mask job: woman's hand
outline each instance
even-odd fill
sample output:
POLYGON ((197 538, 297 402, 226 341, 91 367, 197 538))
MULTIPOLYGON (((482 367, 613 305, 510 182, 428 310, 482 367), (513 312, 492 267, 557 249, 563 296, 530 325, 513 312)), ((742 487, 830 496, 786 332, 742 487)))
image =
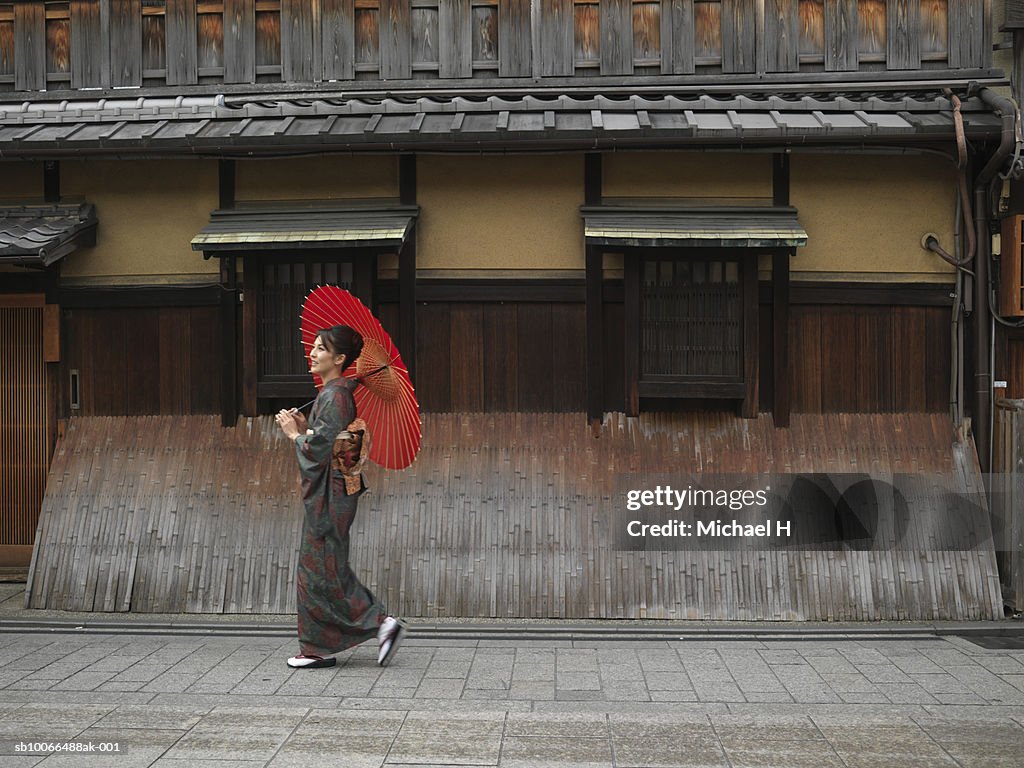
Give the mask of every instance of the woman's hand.
POLYGON ((292 413, 294 417, 296 426, 300 434, 307 433, 308 427, 308 422, 306 416, 300 411, 293 408, 292 413))
POLYGON ((288 410, 282 409, 275 417, 275 421, 288 439, 294 441, 296 437, 305 432, 306 420, 296 409, 288 410), (302 428, 300 429, 299 419, 301 419, 302 428))

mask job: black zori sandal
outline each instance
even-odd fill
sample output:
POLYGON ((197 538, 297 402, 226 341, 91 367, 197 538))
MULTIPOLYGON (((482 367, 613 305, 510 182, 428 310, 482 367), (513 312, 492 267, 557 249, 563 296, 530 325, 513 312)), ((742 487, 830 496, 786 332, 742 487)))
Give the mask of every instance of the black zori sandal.
POLYGON ((303 668, 308 669, 323 668, 335 666, 337 658, 331 657, 326 658, 313 655, 300 655, 302 654, 287 659, 287 666, 294 668, 303 668))

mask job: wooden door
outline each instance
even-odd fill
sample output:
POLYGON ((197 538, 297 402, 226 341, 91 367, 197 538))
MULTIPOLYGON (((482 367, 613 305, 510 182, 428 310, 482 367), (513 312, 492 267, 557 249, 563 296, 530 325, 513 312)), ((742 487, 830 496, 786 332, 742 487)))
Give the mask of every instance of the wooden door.
POLYGON ((56 363, 59 358, 59 345, 55 328, 59 315, 56 306, 46 306, 42 296, 0 296, 0 441, 0 567, 23 567, 28 566, 43 499, 56 428, 55 402, 56 366, 47 364, 47 360, 56 363))

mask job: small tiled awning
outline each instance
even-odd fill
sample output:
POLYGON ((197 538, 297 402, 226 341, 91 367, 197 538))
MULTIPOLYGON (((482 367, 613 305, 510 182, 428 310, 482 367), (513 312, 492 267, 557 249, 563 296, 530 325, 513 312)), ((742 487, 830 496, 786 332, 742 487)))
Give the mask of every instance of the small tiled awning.
POLYGON ((327 248, 346 247, 400 247, 411 230, 419 211, 418 206, 395 206, 386 208, 300 208, 220 209, 212 212, 210 223, 191 240, 193 250, 205 252, 327 248))
POLYGON ((97 220, 94 206, 86 203, 69 204, 27 204, 0 208, 0 263, 32 267, 47 267, 74 251, 79 247, 95 245, 97 220))
POLYGON ((585 207, 580 208, 585 222, 585 235, 588 243, 599 245, 626 246, 738 247, 768 248, 804 246, 808 235, 798 220, 796 209, 789 207, 700 208, 596 207, 585 207))

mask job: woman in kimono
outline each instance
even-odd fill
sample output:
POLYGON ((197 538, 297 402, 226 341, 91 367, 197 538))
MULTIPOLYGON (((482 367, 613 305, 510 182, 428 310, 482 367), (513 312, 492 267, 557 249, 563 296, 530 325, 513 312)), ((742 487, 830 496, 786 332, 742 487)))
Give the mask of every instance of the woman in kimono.
POLYGON ((378 642, 378 665, 387 666, 405 634, 405 624, 386 613, 386 609, 357 578, 349 564, 349 532, 356 513, 358 496, 366 489, 360 471, 368 450, 370 438, 361 419, 357 420, 352 392, 357 381, 343 377, 341 372, 358 358, 364 344, 361 335, 349 327, 342 325, 319 331, 309 356, 310 370, 322 378, 324 386, 313 404, 308 423, 298 410, 281 410, 275 418, 283 432, 294 443, 300 471, 305 512, 297 578, 299 655, 288 659, 287 665, 296 668, 332 667, 337 661, 332 655, 377 636, 378 642))

